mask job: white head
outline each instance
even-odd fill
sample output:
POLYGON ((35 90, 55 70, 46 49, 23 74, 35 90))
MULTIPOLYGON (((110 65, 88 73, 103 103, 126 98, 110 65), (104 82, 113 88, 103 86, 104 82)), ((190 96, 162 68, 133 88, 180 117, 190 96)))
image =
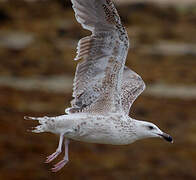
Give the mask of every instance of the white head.
POLYGON ((173 143, 173 140, 171 136, 163 132, 154 124, 150 122, 134 120, 134 124, 135 134, 137 140, 140 139, 153 137, 157 137, 162 138, 169 142, 173 143))

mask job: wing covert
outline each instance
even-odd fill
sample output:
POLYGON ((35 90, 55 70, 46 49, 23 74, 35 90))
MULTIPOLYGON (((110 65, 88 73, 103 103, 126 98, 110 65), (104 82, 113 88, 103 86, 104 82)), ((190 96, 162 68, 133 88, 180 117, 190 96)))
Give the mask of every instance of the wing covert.
POLYGON ((141 77, 136 73, 127 67, 124 68, 123 76, 122 93, 121 99, 122 101, 122 106, 125 113, 125 114, 129 114, 130 109, 133 103, 139 95, 143 92, 145 88, 145 84, 141 77))

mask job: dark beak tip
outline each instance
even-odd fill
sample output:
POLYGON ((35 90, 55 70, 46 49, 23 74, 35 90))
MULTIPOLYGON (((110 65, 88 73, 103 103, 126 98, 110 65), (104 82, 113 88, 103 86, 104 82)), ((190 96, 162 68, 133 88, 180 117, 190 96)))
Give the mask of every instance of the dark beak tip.
POLYGON ((165 133, 161 135, 162 138, 171 143, 173 143, 173 138, 169 135, 165 133))
POLYGON ((173 139, 170 141, 169 142, 173 144, 174 143, 173 139))
POLYGON ((168 135, 169 136, 163 136, 163 138, 167 141, 171 143, 173 143, 173 138, 172 137, 168 135))

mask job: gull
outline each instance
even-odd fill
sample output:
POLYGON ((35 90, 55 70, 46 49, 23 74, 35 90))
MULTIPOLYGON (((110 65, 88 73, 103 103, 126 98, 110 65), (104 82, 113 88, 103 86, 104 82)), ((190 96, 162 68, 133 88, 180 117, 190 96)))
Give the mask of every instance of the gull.
POLYGON ((83 28, 92 32, 91 35, 83 38, 78 42, 77 51, 77 55, 74 60, 79 61, 77 65, 73 86, 73 99, 71 102, 71 107, 65 109, 66 114, 54 117, 24 117, 25 119, 36 120, 41 124, 37 126, 31 131, 36 133, 49 132, 60 135, 58 147, 54 153, 47 157, 46 164, 55 159, 62 151, 62 147, 64 143, 64 159, 52 167, 52 172, 58 172, 68 161, 68 145, 70 140, 74 140, 91 143, 121 145, 130 144, 137 140, 152 137, 157 137, 165 139, 166 141, 173 142, 172 137, 159 129, 155 124, 141 120, 137 120, 133 118, 129 117, 129 112, 132 105, 135 100, 145 90, 145 84, 140 76, 125 65, 126 58, 129 47, 129 41, 127 32, 121 22, 120 18, 112 0, 71 0, 75 14, 76 20, 81 24, 83 28))

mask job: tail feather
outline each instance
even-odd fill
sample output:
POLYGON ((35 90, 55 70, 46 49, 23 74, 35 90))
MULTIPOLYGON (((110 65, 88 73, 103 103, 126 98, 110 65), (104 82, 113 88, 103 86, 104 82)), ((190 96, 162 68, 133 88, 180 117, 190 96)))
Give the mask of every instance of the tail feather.
POLYGON ((42 123, 45 119, 45 121, 50 119, 49 118, 49 117, 46 116, 42 117, 36 117, 24 116, 24 119, 27 120, 35 120, 42 121, 42 123))
POLYGON ((24 116, 24 119, 27 120, 35 120, 39 121, 39 124, 41 124, 33 128, 34 129, 29 131, 36 133, 47 132, 48 127, 47 123, 48 124, 47 122, 50 118, 46 116, 42 117, 34 117, 24 116))
POLYGON ((40 125, 35 127, 34 127, 32 131, 31 129, 31 132, 38 133, 45 132, 45 130, 44 125, 40 125))

